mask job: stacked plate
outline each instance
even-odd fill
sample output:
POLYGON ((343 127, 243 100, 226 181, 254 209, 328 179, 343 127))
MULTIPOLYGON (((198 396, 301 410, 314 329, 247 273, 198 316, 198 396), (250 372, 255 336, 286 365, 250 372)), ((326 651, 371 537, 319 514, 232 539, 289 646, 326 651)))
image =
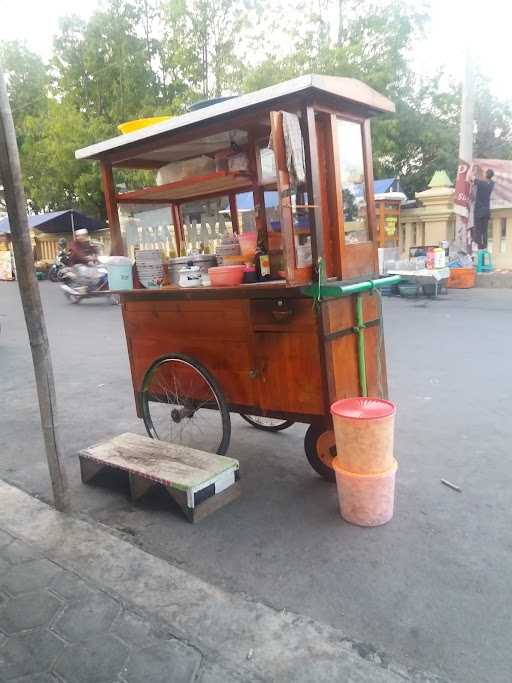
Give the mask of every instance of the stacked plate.
POLYGON ((240 245, 237 236, 225 234, 222 238, 220 244, 217 245, 216 250, 216 254, 219 265, 224 265, 224 257, 240 257, 241 255, 240 245))
POLYGON ((135 259, 138 277, 142 285, 147 288, 151 288, 160 287, 164 278, 164 270, 161 252, 158 250, 139 250, 135 252, 135 259))

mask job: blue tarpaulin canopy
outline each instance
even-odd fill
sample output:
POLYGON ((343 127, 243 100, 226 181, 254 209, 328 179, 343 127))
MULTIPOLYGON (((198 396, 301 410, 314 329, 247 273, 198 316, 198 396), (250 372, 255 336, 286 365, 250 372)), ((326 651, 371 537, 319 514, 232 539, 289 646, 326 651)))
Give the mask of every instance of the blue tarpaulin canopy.
MULTIPOLYGON (((46 233, 70 233, 81 228, 85 228, 91 231, 97 231, 106 227, 104 223, 76 211, 72 210, 61 211, 31 215, 27 216, 30 229, 35 228, 46 233)), ((11 231, 8 217, 7 216, 0 220, 0 233, 9 234, 11 231)))

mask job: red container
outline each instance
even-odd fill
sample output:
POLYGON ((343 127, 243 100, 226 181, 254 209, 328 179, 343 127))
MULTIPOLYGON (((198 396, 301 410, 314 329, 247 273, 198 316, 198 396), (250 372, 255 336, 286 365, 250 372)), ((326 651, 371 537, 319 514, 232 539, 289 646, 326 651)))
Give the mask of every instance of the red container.
POLYGON ((341 465, 337 456, 333 461, 336 478, 340 514, 348 522, 361 526, 379 526, 388 522, 392 519, 394 510, 395 482, 397 464, 394 460, 389 470, 376 474, 360 474, 347 471, 341 465))
POLYGON ((452 268, 450 271, 450 275, 448 281, 448 288, 465 289, 474 287, 476 283, 476 272, 474 268, 452 268))
POLYGON ((395 407, 393 403, 384 399, 367 397, 357 397, 338 401, 331 405, 336 442, 338 461, 341 467, 348 472, 363 474, 376 474, 390 470, 394 461, 393 452, 395 407))
POLYGON ((245 267, 244 265, 232 265, 230 266, 222 266, 212 267, 208 269, 208 274, 210 278, 212 286, 234 286, 242 284, 245 267))

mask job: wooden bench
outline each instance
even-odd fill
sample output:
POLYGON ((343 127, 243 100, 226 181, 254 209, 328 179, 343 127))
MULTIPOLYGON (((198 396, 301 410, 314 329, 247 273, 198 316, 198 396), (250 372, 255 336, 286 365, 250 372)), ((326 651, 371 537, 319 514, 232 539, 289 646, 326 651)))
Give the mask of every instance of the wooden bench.
POLYGON ((82 482, 88 483, 105 468, 120 470, 128 473, 132 501, 144 496, 155 484, 164 486, 183 511, 189 521, 196 522, 240 496, 239 472, 239 462, 234 459, 126 432, 109 440, 94 445, 79 452, 82 482))

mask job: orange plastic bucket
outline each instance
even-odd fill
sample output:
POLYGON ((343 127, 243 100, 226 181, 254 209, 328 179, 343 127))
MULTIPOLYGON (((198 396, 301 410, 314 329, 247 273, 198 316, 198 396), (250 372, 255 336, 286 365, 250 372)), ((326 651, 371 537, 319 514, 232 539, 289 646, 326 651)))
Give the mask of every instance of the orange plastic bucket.
POLYGON ((448 288, 453 288, 462 289, 475 287, 476 281, 476 272, 474 268, 451 268, 448 283, 448 288))
POLYGON ((331 406, 336 442, 337 457, 342 468, 349 472, 363 474, 375 474, 388 471, 393 465, 395 404, 384 399, 359 397, 337 401, 331 406))
POLYGON ((348 472, 340 465, 339 457, 333 459, 332 465, 335 471, 340 513, 343 519, 355 525, 372 527, 383 525, 392 519, 394 511, 394 497, 397 466, 396 459, 388 471, 377 474, 368 474, 364 475, 348 472))

